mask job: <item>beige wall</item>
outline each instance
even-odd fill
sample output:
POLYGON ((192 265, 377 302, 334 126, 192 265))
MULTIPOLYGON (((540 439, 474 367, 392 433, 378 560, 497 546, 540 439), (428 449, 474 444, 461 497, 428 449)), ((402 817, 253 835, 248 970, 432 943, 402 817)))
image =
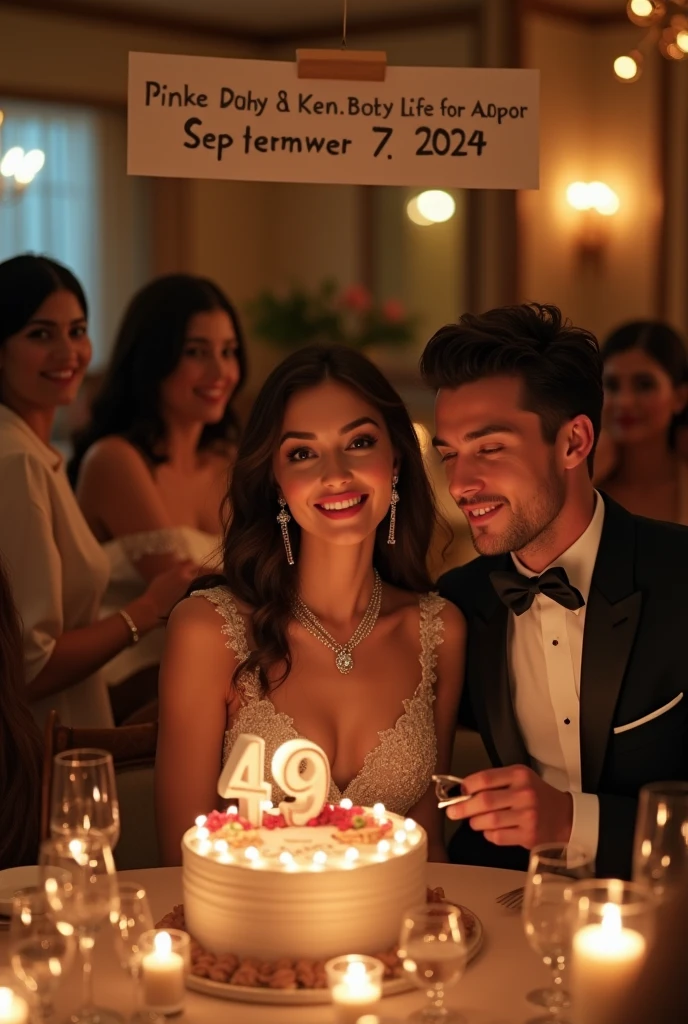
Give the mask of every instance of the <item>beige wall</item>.
MULTIPOLYGON (((171 182, 155 183, 159 246, 154 247, 154 270, 180 269, 212 276, 242 308, 264 287, 283 288, 297 282, 313 288, 325 277, 335 277, 343 286, 361 280, 364 261, 361 190, 354 187, 206 181, 171 182)), ((261 50, 231 40, 94 21, 0 7, 0 92, 120 105, 125 109, 127 82, 127 55, 129 50, 286 59, 294 58, 294 46, 261 50)), ((397 230, 405 238, 402 250, 389 243, 386 233, 377 239, 378 264, 393 264, 408 308, 418 314, 419 330, 417 344, 402 354, 401 361, 409 370, 416 366, 418 351, 430 330, 458 314, 463 306, 462 220, 424 232, 414 229, 397 208, 397 230)), ((471 63, 472 36, 468 25, 355 39, 360 48, 386 48, 391 63, 458 65, 471 63)), ((281 354, 251 338, 251 389, 256 386, 281 354)), ((323 40, 321 45, 338 45, 338 40, 323 40)))
POLYGON ((603 336, 620 320, 650 316, 657 314, 657 278, 660 247, 661 196, 660 183, 660 87, 661 57, 650 53, 642 78, 632 85, 617 82, 612 70, 613 59, 637 45, 638 32, 629 24, 592 29, 568 20, 533 14, 526 18, 524 28, 524 66, 541 68, 541 191, 520 193, 519 199, 520 236, 519 287, 521 299, 556 302, 571 318, 603 336), (565 193, 570 181, 604 180, 619 194, 620 212, 603 222, 609 241, 599 262, 581 260, 577 244, 581 216, 567 204, 565 193))

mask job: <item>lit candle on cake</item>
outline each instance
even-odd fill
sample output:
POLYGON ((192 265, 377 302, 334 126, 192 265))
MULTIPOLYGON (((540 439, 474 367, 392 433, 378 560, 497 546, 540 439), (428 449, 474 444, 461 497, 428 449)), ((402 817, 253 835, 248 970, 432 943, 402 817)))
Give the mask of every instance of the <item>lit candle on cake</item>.
POLYGON ((180 1012, 183 1008, 185 988, 185 965, 184 956, 172 950, 172 936, 166 931, 144 933, 141 942, 147 936, 153 936, 153 949, 141 958, 141 974, 144 1004, 148 1008, 160 1013, 171 1014, 180 1012))
POLYGON ((382 979, 384 966, 380 961, 370 957, 349 956, 334 959, 325 964, 331 991, 334 1013, 334 1024, 355 1024, 363 1015, 375 1013, 382 996, 382 979))
POLYGON ((623 926, 620 907, 616 904, 605 903, 600 924, 587 924, 574 934, 572 948, 571 990, 575 1021, 579 1024, 603 1024, 610 1018, 610 1010, 616 1006, 622 995, 632 987, 637 978, 646 954, 646 941, 638 931, 623 926))
POLYGON ((29 1020, 29 1010, 28 1003, 21 997, 17 995, 8 987, 0 987, 0 1024, 28 1024, 29 1020))

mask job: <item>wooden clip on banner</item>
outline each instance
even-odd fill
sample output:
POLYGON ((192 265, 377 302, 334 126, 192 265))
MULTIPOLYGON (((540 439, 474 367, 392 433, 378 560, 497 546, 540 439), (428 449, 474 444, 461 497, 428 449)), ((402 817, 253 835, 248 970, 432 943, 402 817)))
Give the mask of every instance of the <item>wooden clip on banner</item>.
POLYGON ((296 53, 298 78, 305 79, 350 80, 361 81, 384 81, 386 76, 387 56, 384 51, 356 51, 329 49, 297 49, 296 53))

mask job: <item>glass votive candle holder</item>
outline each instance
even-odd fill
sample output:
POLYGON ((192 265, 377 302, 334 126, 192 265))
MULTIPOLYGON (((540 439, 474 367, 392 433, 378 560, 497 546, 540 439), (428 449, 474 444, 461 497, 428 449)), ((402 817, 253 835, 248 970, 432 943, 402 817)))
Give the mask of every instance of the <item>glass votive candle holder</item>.
POLYGON ((612 879, 604 880, 586 880, 574 882, 571 887, 571 964, 570 991, 572 1003, 572 1017, 574 1024, 603 1024, 612 1018, 623 996, 631 990, 639 975, 654 937, 657 904, 651 892, 639 884, 612 879))
POLYGON ((0 975, 0 1024, 30 1024, 30 1006, 25 996, 26 990, 20 988, 15 977, 7 970, 1 970, 0 975))
POLYGON ((189 933, 176 929, 153 929, 143 933, 139 939, 140 959, 140 981, 143 1007, 149 1011, 168 1016, 182 1012, 184 1004, 186 975, 189 973, 191 965, 189 933))
POLYGON ((382 981, 385 967, 381 961, 369 956, 351 954, 329 960, 325 965, 326 974, 331 994, 334 1012, 333 1019, 335 1024, 357 1024, 360 1018, 375 1013, 382 997, 382 981))

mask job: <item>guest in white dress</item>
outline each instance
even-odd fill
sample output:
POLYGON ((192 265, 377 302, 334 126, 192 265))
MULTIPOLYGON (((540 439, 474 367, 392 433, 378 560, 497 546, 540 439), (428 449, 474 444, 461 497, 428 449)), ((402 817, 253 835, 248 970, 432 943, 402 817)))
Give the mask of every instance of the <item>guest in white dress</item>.
POLYGON ((56 409, 73 401, 92 356, 87 330, 87 303, 80 284, 68 269, 46 258, 25 254, 0 264, 0 547, 23 626, 24 663, 28 697, 36 720, 42 724, 50 708, 56 708, 64 725, 100 727, 113 724, 103 667, 107 661, 159 624, 186 588, 195 568, 187 564, 160 578, 142 595, 117 612, 98 622, 109 573, 108 560, 80 512, 66 476, 61 455, 49 444, 56 409))
POLYGON ((667 324, 657 321, 634 321, 614 330, 602 347, 605 397, 603 419, 604 428, 596 457, 596 482, 599 488, 634 514, 688 526, 688 465, 677 449, 676 441, 679 430, 685 431, 685 413, 688 400, 688 354, 682 337, 667 324))
MULTIPOLYGON (((233 306, 217 286, 207 279, 179 274, 156 279, 137 293, 123 316, 105 379, 93 406, 90 424, 77 438, 68 473, 76 486, 77 500, 110 565, 110 585, 103 601, 104 612, 136 597, 159 572, 189 558, 208 571, 221 563, 221 506, 226 493, 239 428, 231 402, 243 383, 246 368, 241 327, 233 306)), ((157 693, 157 670, 162 652, 164 634, 162 627, 109 663, 107 673, 117 717, 125 717, 157 693)))
POLYGON ((266 740, 265 776, 271 781, 274 802, 284 797, 269 775, 272 755, 280 743, 301 735, 321 745, 330 760, 332 781, 329 798, 370 806, 381 800, 391 811, 416 818, 428 830, 431 860, 445 859, 441 817, 431 781, 433 772, 448 772, 464 666, 464 620, 458 610, 431 592, 426 563, 434 521, 434 505, 416 435, 402 400, 377 368, 357 351, 336 346, 306 348, 291 355, 273 371, 258 395, 240 444, 230 491, 232 517, 224 541, 224 576, 199 583, 192 596, 178 605, 170 616, 160 680, 160 709, 156 780, 159 838, 164 861, 179 863, 181 835, 197 815, 214 808, 221 765, 240 733, 255 733, 266 740))

